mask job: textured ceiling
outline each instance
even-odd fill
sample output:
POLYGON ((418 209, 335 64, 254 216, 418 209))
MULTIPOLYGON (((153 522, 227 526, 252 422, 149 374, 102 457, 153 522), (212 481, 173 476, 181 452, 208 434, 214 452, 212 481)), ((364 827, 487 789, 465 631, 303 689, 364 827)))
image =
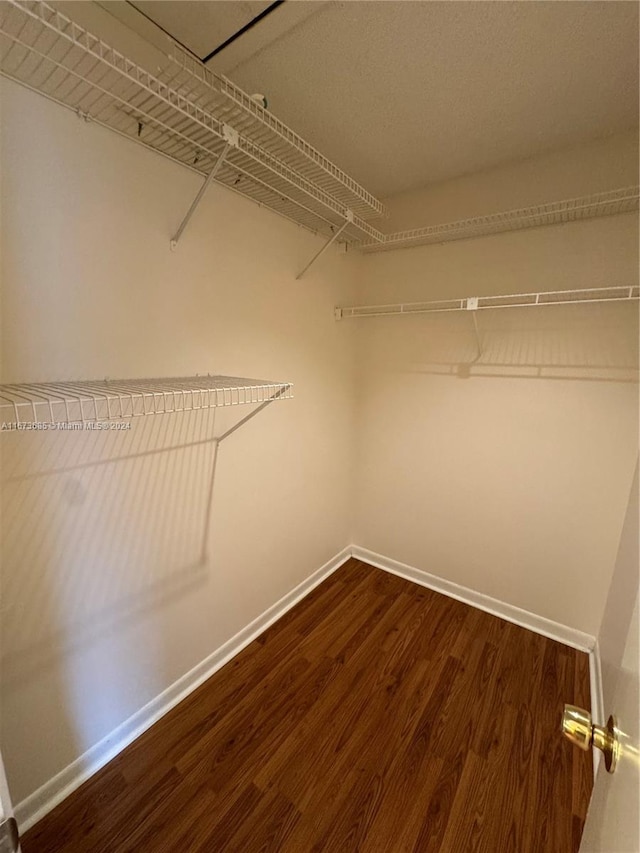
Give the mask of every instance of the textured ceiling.
MULTIPOLYGON (((638 3, 612 0, 513 2, 407 2, 403 0, 372 2, 308 3, 303 0, 285 3, 209 63, 213 69, 227 75, 249 92, 264 92, 272 111, 370 190, 380 197, 598 138, 636 126, 638 118, 638 3)), ((205 22, 227 3, 181 1, 183 24, 205 30, 205 22)), ((144 4, 148 13, 161 2, 150 0, 144 4)))

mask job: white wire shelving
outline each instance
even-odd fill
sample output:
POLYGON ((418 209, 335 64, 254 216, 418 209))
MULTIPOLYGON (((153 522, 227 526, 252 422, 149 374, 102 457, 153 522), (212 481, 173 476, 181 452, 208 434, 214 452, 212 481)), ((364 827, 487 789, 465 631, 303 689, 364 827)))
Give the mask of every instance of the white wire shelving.
POLYGON ((291 383, 279 383, 236 377, 206 375, 190 377, 28 383, 0 385, 0 424, 3 429, 20 426, 79 424, 120 420, 141 416, 241 405, 258 405, 259 409, 277 400, 289 399, 293 396, 291 383))
POLYGON ((626 286, 556 291, 477 297, 467 297, 433 301, 340 307, 335 308, 335 316, 337 320, 353 318, 395 316, 464 311, 475 311, 485 309, 497 309, 547 306, 552 305, 618 302, 632 302, 640 300, 640 286, 626 286))
POLYGON ((341 241, 368 253, 470 238, 627 212, 638 209, 639 189, 636 185, 588 196, 387 234, 366 221, 383 213, 383 206, 375 197, 228 79, 214 73, 167 36, 160 63, 150 71, 72 21, 73 3, 66 6, 67 16, 42 0, 3 0, 0 4, 0 73, 89 119, 158 152, 202 175, 205 182, 171 241, 174 248, 209 183, 213 180, 329 240, 299 275, 298 279, 332 242, 341 241))
POLYGON ((184 53, 170 40, 170 56, 152 73, 83 28, 66 15, 41 0, 4 0, 0 5, 0 71, 5 76, 77 112, 82 117, 105 126, 207 176, 218 166, 215 180, 312 231, 332 237, 339 228, 344 242, 379 239, 380 233, 361 217, 381 215, 383 207, 375 198, 231 82, 212 74, 203 64, 184 53))
POLYGON ((172 63, 159 71, 159 77, 183 94, 229 123, 243 135, 274 156, 291 164, 297 171, 358 215, 367 218, 383 215, 384 209, 382 203, 312 146, 226 77, 215 73, 176 42, 171 39, 169 55, 172 63))
POLYGON ((409 230, 386 234, 380 239, 362 241, 358 247, 366 253, 447 242, 570 222, 634 211, 638 209, 640 194, 640 186, 630 186, 596 194, 471 218, 409 230))

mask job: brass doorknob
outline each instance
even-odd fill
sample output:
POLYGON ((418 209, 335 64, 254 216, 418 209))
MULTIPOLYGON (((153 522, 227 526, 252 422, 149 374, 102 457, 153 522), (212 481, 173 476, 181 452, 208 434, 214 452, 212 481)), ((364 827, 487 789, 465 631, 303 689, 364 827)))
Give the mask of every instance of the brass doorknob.
POLYGON ((614 773, 620 752, 620 742, 615 717, 609 716, 606 727, 593 724, 591 715, 588 711, 573 705, 565 704, 562 720, 562 731, 565 737, 584 752, 593 746, 603 751, 607 772, 614 773))

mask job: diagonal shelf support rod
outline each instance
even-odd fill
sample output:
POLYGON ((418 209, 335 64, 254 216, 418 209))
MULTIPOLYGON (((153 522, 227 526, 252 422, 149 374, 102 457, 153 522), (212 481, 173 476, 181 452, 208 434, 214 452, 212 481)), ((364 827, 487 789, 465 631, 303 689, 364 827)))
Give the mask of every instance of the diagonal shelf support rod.
POLYGON ((210 478, 204 529, 201 547, 201 563, 206 562, 208 554, 209 538, 209 522, 213 501, 213 494, 217 463, 220 443, 231 435, 261 411, 279 398, 284 394, 288 393, 292 386, 287 385, 278 390, 269 398, 263 402, 247 415, 217 438, 213 437, 213 451, 212 466, 210 478))
POLYGON ((216 440, 218 444, 223 441, 270 404, 278 399, 289 391, 291 386, 289 384, 278 390, 269 398, 263 402, 255 409, 239 421, 220 436, 216 440))
POLYGON ((172 251, 176 249, 181 236, 203 197, 206 191, 224 163, 230 148, 233 147, 231 142, 227 141, 218 159, 212 169, 207 176, 192 203, 177 231, 171 240, 170 245, 172 251))
POLYGON ((311 266, 339 237, 348 225, 354 221, 354 215, 351 210, 347 210, 345 222, 341 226, 324 245, 312 258, 296 277, 296 280, 300 280, 311 266))
POLYGON ((480 358, 482 355, 482 348, 481 339, 478 326, 476 313, 474 312, 472 315, 473 322, 476 340, 477 348, 477 358, 480 358))

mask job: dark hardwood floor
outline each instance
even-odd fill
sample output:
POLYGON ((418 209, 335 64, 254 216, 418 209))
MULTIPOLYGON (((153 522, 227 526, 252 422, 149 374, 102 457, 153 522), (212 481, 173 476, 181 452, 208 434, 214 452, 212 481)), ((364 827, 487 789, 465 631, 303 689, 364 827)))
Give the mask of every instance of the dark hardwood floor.
POLYGON ((590 708, 588 658, 584 654, 352 559, 25 835, 23 853, 197 853, 279 851, 283 853, 400 851, 463 853, 571 853, 577 851, 592 785, 591 755, 571 747, 558 731, 564 701, 590 708))

